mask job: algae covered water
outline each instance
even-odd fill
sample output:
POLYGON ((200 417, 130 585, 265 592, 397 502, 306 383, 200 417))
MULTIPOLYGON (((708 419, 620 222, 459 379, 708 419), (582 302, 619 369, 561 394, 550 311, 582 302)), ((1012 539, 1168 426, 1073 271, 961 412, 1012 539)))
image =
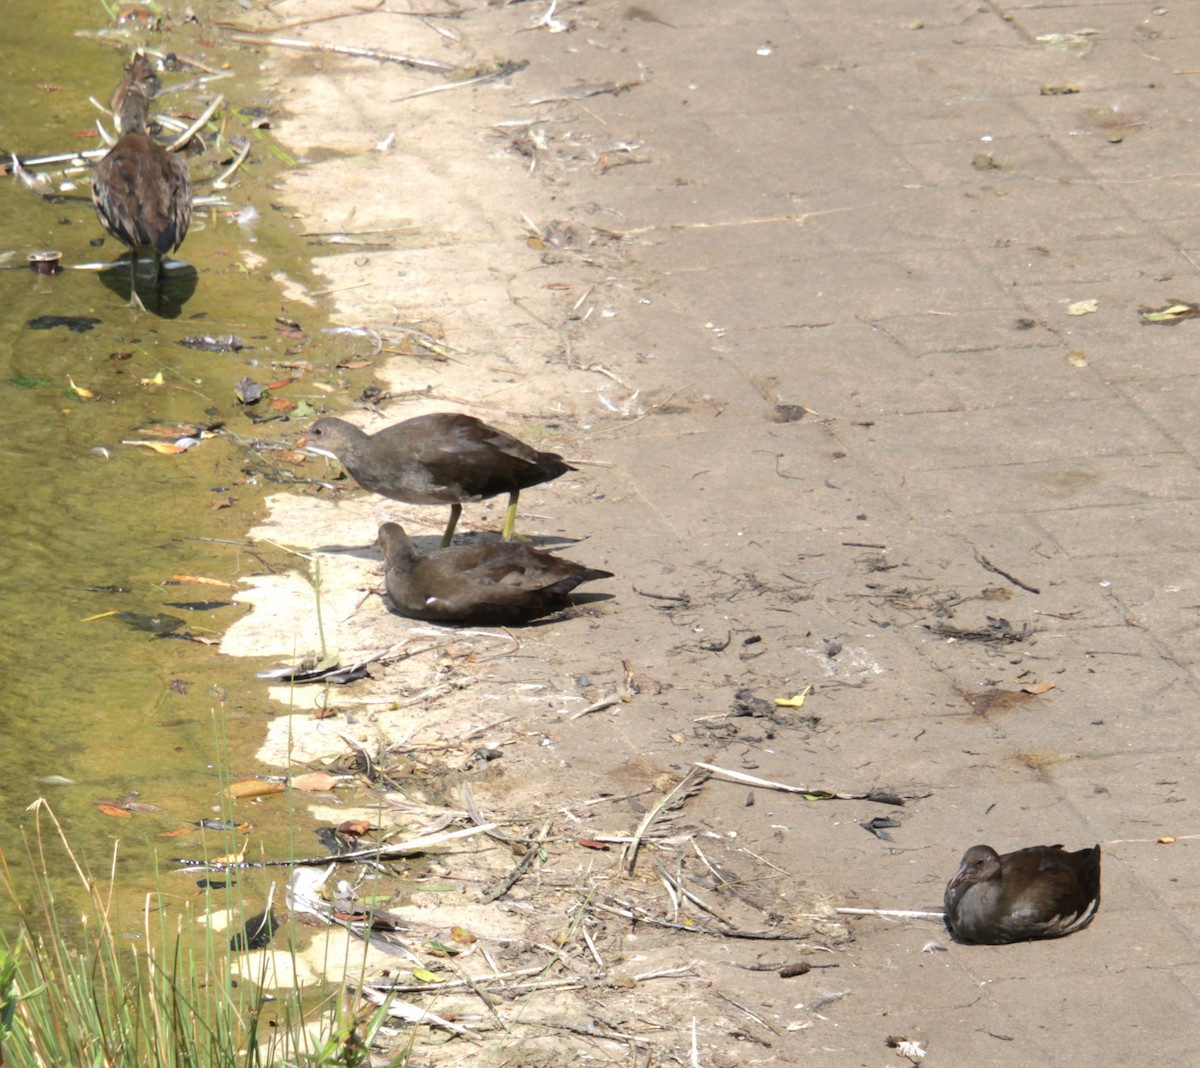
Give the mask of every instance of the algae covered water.
MULTIPOLYGON (((247 471, 245 437, 295 438, 300 429, 282 418, 254 422, 240 409, 234 384, 246 374, 269 380, 285 346, 273 323, 280 299, 266 271, 246 270, 246 253, 297 270, 289 229, 266 212, 245 211, 263 189, 265 169, 276 161, 257 152, 224 207, 201 210, 178 257, 194 266, 194 291, 184 294, 170 316, 129 311, 127 273, 75 269, 79 264, 115 262, 125 250, 104 235, 91 205, 87 169, 45 168, 35 189, 10 173, 0 184, 0 528, 0 651, 4 657, 0 720, 7 741, 0 848, 20 880, 28 804, 45 795, 93 868, 106 869, 115 839, 131 879, 147 874, 157 835, 220 812, 220 765, 234 755, 240 773, 248 772, 267 703, 246 664, 225 662, 210 644, 243 609, 230 601, 239 576, 275 566, 241 540, 262 499, 263 481, 247 471), (181 436, 208 425, 225 428, 186 452, 164 452, 129 441, 170 442, 176 423, 181 436), (38 275, 25 264, 30 250, 61 250, 65 269, 59 275, 38 275), (245 347, 218 352, 198 351, 181 343, 195 335, 236 336, 245 347), (261 219, 257 228, 233 225, 233 217, 261 219)), ((133 38, 113 29, 102 6, 81 0, 11 0, 0 45, 3 162, 104 147, 95 132, 97 120, 110 124, 87 99, 108 100, 129 58, 133 38)), ((190 160, 197 194, 216 170, 210 160, 190 160)), ((181 109, 218 91, 201 87, 164 105, 181 109)), ((170 48, 175 42, 150 37, 149 47, 170 48)))

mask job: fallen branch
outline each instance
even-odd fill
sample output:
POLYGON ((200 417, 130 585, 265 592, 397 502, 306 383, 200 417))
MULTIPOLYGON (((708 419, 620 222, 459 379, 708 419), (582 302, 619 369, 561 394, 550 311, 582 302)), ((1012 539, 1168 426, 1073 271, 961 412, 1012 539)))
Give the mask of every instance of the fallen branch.
MULTIPOLYGON (((621 862, 630 876, 634 873, 638 853, 642 839, 652 824, 667 808, 673 798, 682 793, 683 798, 698 789, 709 776, 705 773, 698 773, 694 770, 686 776, 653 808, 647 814, 624 851, 621 862)), ((707 767, 697 763, 696 768, 707 767)))
POLYGON ((839 907, 834 910, 838 915, 851 915, 874 916, 901 918, 911 918, 944 919, 945 913, 941 910, 901 910, 843 907, 839 907))
POLYGON ((703 927, 660 919, 630 905, 611 905, 599 902, 592 902, 589 907, 629 919, 634 922, 697 934, 751 940, 768 940, 789 941, 800 940, 806 936, 800 934, 790 934, 778 932, 752 931, 725 927, 719 928, 703 927))
POLYGON ((507 893, 530 867, 534 859, 542 850, 546 839, 552 825, 552 820, 548 819, 543 825, 537 839, 530 846, 520 860, 508 875, 493 886, 482 891, 480 901, 485 904, 492 902, 507 893))
POLYGON ((974 554, 976 560, 984 569, 1000 576, 1020 588, 1034 594, 1040 594, 1040 589, 1025 582, 993 564, 975 549, 974 554))
POLYGON ((236 33, 230 35, 230 40, 238 43, 259 44, 305 51, 336 54, 392 62, 415 69, 442 74, 451 74, 461 69, 450 63, 408 55, 387 50, 341 45, 323 44, 296 39, 260 36, 236 33))
POLYGON ((742 783, 801 795, 807 800, 867 800, 900 806, 904 805, 904 799, 894 794, 881 791, 871 791, 860 793, 848 793, 783 784, 701 762, 697 762, 694 766, 719 777, 742 783))
POLYGON ((401 1019, 410 1024, 436 1026, 460 1035, 480 1037, 476 1032, 444 1019, 420 1007, 396 998, 381 994, 368 987, 362 987, 357 990, 364 998, 383 1008, 388 1016, 401 1019))
POLYGON ((227 871, 260 868, 310 866, 319 866, 357 860, 368 860, 379 861, 395 857, 425 852, 437 846, 488 832, 495 827, 494 823, 442 833, 426 835, 400 843, 384 844, 340 854, 287 860, 228 863, 219 863, 189 858, 171 858, 169 863, 182 865, 190 870, 201 868, 213 871, 227 871))
POLYGON ((205 125, 220 106, 224 103, 225 97, 219 93, 201 115, 170 144, 165 149, 170 152, 175 152, 188 144, 199 129, 205 125))

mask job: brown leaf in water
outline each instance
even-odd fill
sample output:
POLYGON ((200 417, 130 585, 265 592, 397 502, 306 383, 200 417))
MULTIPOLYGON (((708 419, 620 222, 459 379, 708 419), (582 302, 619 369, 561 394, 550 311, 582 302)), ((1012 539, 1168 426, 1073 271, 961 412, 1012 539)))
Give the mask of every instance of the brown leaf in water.
POLYGON ((186 452, 193 445, 199 443, 194 439, 181 439, 188 444, 178 442, 127 440, 121 442, 126 445, 145 447, 164 455, 174 455, 186 452))
POLYGON ((123 808, 101 802, 96 803, 97 809, 104 814, 114 818, 131 819, 132 817, 131 813, 123 808))
POLYGON ((226 792, 230 798, 249 798, 265 796, 284 792, 285 788, 284 784, 279 782, 268 782, 258 779, 238 780, 230 784, 226 792))
POLYGON ((284 397, 277 397, 272 399, 268 402, 268 406, 271 410, 283 412, 290 412, 296 410, 299 406, 294 402, 284 397))
POLYGON ((245 862, 245 845, 242 850, 236 853, 219 856, 212 858, 211 863, 216 864, 240 864, 245 862))
POLYGON ((128 801, 123 806, 128 812, 143 814, 151 814, 164 811, 161 807, 149 803, 136 801, 128 801))
POLYGON ((360 837, 366 834, 372 829, 369 821, 361 819, 343 821, 336 829, 341 834, 351 837, 360 837))
POLYGON ((325 792, 332 791, 344 779, 325 772, 310 772, 296 777, 291 780, 290 785, 295 789, 314 792, 325 792))
POLYGON ((210 503, 210 510, 215 511, 233 507, 233 500, 229 498, 214 498, 210 503))
POLYGON ((180 837, 193 834, 197 832, 198 828, 194 827, 184 827, 175 830, 160 833, 157 837, 168 838, 180 837))
POLYGON ((74 381, 71 375, 67 374, 67 380, 70 390, 77 395, 80 399, 89 400, 99 399, 100 395, 99 393, 88 388, 77 385, 74 381))
POLYGON ((187 575, 174 575, 164 582, 164 585, 191 584, 200 584, 218 586, 231 589, 236 588, 234 584, 220 580, 201 576, 187 575))

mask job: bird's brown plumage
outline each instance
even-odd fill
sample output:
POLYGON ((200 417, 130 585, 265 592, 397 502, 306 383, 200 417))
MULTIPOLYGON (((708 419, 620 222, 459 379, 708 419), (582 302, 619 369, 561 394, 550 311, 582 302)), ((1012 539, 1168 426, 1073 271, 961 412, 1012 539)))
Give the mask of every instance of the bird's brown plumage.
POLYGON ((967 850, 954 877, 947 886, 944 898, 947 926, 959 941, 992 944, 1060 937, 1082 929, 1092 921, 1100 903, 1101 852, 1099 845, 1073 852, 1066 851, 1059 845, 1030 847, 1001 855, 987 845, 976 845, 967 850))
POLYGON ((553 479, 574 469, 555 453, 537 451, 514 437, 471 416, 457 413, 435 413, 392 424, 370 436, 349 422, 333 417, 320 418, 307 433, 308 450, 337 458, 361 487, 392 499, 415 504, 451 504, 451 520, 442 541, 448 546, 462 504, 506 493, 510 495, 510 518, 505 521, 505 537, 510 536, 518 491, 553 479))
POLYGON ((113 98, 122 137, 95 167, 91 193, 98 218, 108 233, 130 249, 131 283, 131 307, 141 306, 135 287, 139 248, 149 245, 154 255, 157 286, 163 256, 181 246, 190 225, 192 208, 190 182, 186 161, 167 151, 146 133, 149 105, 156 81, 146 57, 139 54, 113 98))
POLYGON ((406 617, 436 622, 482 625, 508 625, 521 624, 570 606, 570 594, 580 583, 613 577, 610 572, 586 567, 517 543, 493 542, 480 545, 442 549, 425 556, 418 556, 403 528, 393 522, 381 525, 378 541, 385 555, 385 581, 388 594, 398 612, 406 617))

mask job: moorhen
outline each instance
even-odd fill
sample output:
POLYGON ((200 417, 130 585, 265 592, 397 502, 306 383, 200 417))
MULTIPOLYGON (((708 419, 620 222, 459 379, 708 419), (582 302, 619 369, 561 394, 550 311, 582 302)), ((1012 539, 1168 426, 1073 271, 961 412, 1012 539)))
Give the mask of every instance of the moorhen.
POLYGON ((335 417, 322 417, 308 430, 308 451, 338 459, 361 487, 394 500, 415 504, 451 504, 451 515, 441 542, 443 548, 450 544, 464 502, 480 500, 508 492, 509 502, 502 534, 505 541, 512 540, 519 491, 575 470, 557 454, 539 451, 467 414, 437 413, 409 419, 369 435, 352 424, 335 417))
POLYGON ((107 232, 130 249, 131 292, 130 307, 145 310, 136 290, 139 247, 151 246, 155 265, 155 287, 159 287, 163 256, 180 248, 190 226, 192 206, 188 168, 183 158, 168 152, 146 133, 149 105, 157 81, 148 59, 139 52, 112 99, 122 137, 96 165, 92 182, 92 196, 97 216, 107 232))
POLYGON ((478 625, 511 625, 525 623, 572 605, 569 594, 581 583, 614 576, 608 571, 588 568, 511 541, 441 549, 425 556, 418 556, 401 525, 388 522, 380 527, 378 541, 385 555, 385 583, 389 597, 400 614, 410 618, 441 623, 464 623, 478 625))
POLYGON ((967 943, 1004 944, 1018 941, 1062 937, 1086 927, 1092 920, 1100 904, 1101 846, 1070 852, 1064 850, 1061 845, 1029 847, 1001 855, 987 845, 976 845, 967 850, 953 879, 948 883, 944 897, 946 923, 956 939, 967 943))

